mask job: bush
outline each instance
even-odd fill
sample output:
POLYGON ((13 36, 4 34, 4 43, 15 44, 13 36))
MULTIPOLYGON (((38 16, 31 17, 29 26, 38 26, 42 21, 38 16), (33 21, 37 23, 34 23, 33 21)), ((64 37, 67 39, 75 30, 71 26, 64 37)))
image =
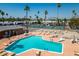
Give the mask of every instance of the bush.
POLYGON ((73 29, 78 29, 79 27, 79 18, 72 18, 69 23, 69 26, 73 29))

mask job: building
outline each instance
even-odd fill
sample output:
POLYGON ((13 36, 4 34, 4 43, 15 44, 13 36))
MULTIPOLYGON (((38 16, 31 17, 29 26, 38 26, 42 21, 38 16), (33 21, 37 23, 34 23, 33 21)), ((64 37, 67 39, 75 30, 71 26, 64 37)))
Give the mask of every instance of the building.
POLYGON ((9 37, 16 35, 18 35, 24 33, 25 31, 22 26, 16 25, 10 25, 8 26, 0 26, 0 38, 4 38, 9 37))

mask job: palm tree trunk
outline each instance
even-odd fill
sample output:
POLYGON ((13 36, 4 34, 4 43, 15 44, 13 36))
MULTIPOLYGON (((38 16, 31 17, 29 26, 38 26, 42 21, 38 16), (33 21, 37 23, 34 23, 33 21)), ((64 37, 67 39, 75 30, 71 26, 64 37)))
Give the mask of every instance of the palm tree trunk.
MULTIPOLYGON (((27 34, 29 31, 28 27, 29 25, 28 21, 26 21, 27 25, 26 24, 27 31, 26 29, 27 34)), ((26 20, 28 17, 28 11, 26 11, 26 20)))
POLYGON ((57 19, 58 27, 60 25, 59 18, 59 8, 57 6, 57 19))
POLYGON ((46 14, 45 17, 44 21, 46 21, 46 14))
POLYGON ((26 11, 26 18, 28 18, 28 11, 26 11))
POLYGON ((66 21, 64 21, 64 30, 66 27, 66 21))
MULTIPOLYGON (((27 15, 26 18, 26 33, 30 32, 29 31, 29 21, 27 21, 27 15)), ((26 12, 26 14, 27 14, 27 13, 26 12)))
POLYGON ((3 14, 2 16, 2 20, 4 23, 3 14))

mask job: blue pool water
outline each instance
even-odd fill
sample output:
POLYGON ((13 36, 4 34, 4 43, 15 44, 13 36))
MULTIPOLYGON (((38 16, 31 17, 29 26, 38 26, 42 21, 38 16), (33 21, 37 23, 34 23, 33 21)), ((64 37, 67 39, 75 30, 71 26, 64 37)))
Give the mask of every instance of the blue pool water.
POLYGON ((28 36, 30 37, 23 38, 16 41, 12 44, 6 48, 4 49, 7 51, 13 52, 17 54, 28 50, 32 48, 41 49, 41 50, 45 50, 53 52, 62 53, 62 44, 60 43, 54 42, 43 40, 41 36, 28 36))

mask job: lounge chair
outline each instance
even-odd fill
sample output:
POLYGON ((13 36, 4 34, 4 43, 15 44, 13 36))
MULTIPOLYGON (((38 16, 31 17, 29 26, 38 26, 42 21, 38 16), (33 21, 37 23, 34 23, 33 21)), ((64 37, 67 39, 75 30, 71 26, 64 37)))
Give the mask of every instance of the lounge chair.
POLYGON ((6 53, 1 56, 7 56, 8 53, 6 53))
POLYGON ((79 56, 79 51, 74 51, 74 55, 79 56))
POLYGON ((13 53, 8 53, 7 56, 15 56, 17 54, 13 53))
POLYGON ((5 43, 4 46, 8 46, 9 45, 5 43))
POLYGON ((2 53, 0 53, 0 56, 2 56, 8 53, 4 52, 2 53))
POLYGON ((3 53, 5 51, 1 50, 0 49, 0 53, 3 53))
POLYGON ((14 53, 10 56, 15 56, 17 54, 14 53))
POLYGON ((73 44, 78 42, 74 40, 72 42, 73 44))
POLYGON ((60 38, 58 42, 61 42, 65 40, 64 38, 60 38))
POLYGON ((30 34, 26 33, 24 33, 25 36, 26 34, 26 36, 30 34))
POLYGON ((15 39, 15 41, 12 41, 8 44, 11 44, 16 41, 15 39))
POLYGON ((36 53, 36 56, 41 56, 41 51, 40 51, 36 53))

